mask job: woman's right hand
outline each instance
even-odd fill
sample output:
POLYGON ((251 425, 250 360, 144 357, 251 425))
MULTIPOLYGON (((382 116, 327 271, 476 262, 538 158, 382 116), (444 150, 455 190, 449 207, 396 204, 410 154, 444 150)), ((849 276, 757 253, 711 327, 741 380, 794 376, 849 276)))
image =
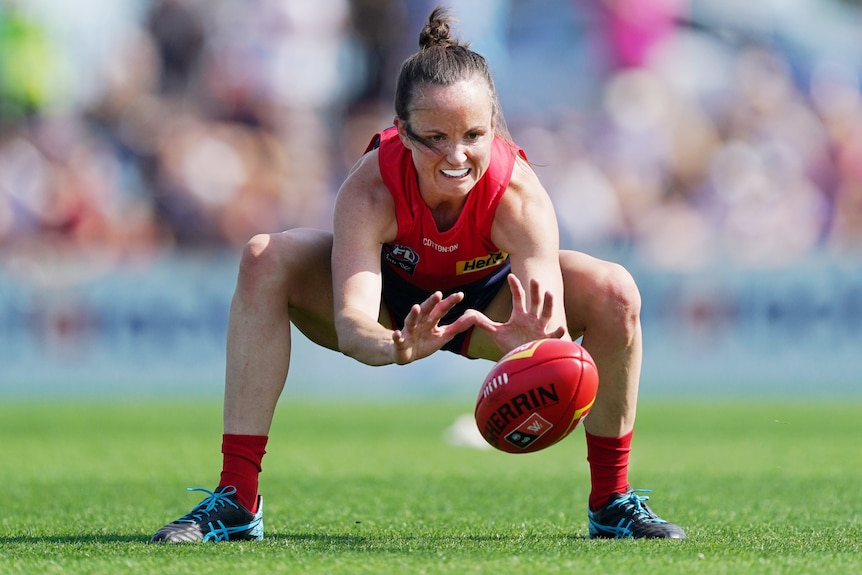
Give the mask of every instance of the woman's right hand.
POLYGON ((464 294, 459 291, 443 298, 441 292, 437 291, 420 304, 414 304, 404 321, 404 327, 399 330, 395 330, 392 335, 395 351, 395 364, 406 364, 428 356, 439 350, 454 337, 459 333, 471 327, 474 323, 472 315, 462 316, 450 324, 443 326, 439 325, 440 320, 456 305, 463 300, 464 294))

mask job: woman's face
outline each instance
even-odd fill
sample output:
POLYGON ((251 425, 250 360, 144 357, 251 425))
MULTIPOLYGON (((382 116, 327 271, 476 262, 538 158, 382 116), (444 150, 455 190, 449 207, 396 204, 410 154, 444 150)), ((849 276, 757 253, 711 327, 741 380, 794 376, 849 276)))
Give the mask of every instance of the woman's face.
POLYGON ((426 200, 432 202, 463 198, 483 176, 489 166, 494 135, 493 114, 493 105, 489 87, 483 79, 478 78, 459 82, 449 86, 424 85, 418 88, 411 104, 409 119, 396 118, 395 123, 402 141, 406 147, 412 150, 413 159, 418 175, 420 191, 426 200))

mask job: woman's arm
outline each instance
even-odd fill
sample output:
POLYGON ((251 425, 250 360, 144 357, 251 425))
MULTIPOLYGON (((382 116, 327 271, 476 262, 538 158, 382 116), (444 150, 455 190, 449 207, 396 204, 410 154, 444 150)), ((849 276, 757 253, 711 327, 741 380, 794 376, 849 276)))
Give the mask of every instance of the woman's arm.
POLYGON ((513 347, 540 337, 568 337, 563 302, 563 283, 559 260, 559 235, 556 215, 549 196, 533 171, 525 161, 520 159, 515 163, 511 182, 497 209, 491 231, 491 238, 497 247, 509 253, 513 277, 508 282, 512 293, 512 315, 506 323, 494 322, 481 315, 476 318, 476 325, 487 331, 504 353, 513 347))
POLYGON ((382 244, 395 237, 396 227, 394 203, 380 175, 376 150, 362 157, 343 183, 336 199, 334 215, 334 237, 332 265, 335 323, 340 351, 368 365, 383 365, 395 362, 392 331, 380 324, 378 319, 381 302, 381 276, 380 259, 382 244))
POLYGON ((335 326, 340 351, 367 365, 406 364, 434 353, 459 333, 472 325, 468 317, 442 327, 437 324, 463 297, 459 292, 444 299, 438 291, 420 304, 416 304, 405 319, 403 330, 392 330, 381 324, 379 318, 381 303, 381 252, 383 244, 396 238, 397 228, 394 202, 380 175, 376 151, 371 151, 360 160, 340 189, 335 207, 332 264, 335 326))

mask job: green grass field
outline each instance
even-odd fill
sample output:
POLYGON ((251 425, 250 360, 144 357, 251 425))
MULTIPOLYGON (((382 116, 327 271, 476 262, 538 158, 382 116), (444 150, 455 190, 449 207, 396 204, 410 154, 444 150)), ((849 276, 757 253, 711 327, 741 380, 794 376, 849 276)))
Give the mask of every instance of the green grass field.
POLYGON ((277 414, 260 485, 265 498, 265 542, 175 546, 150 545, 145 541, 160 525, 187 512, 203 495, 184 491, 191 486, 214 488, 220 466, 221 404, 147 400, 98 404, 80 401, 41 403, 5 399, 0 406, 0 470, 4 496, 0 520, 0 573, 318 573, 335 574, 602 573, 700 574, 787 573, 846 574, 862 572, 862 498, 859 489, 862 459, 859 399, 808 404, 801 400, 642 402, 635 439, 630 480, 635 486, 654 489, 650 503, 656 512, 688 530, 687 542, 588 540, 585 509, 589 483, 582 429, 545 452, 520 456, 451 446, 442 440, 444 429, 470 405, 462 403, 319 404, 283 402, 277 414))

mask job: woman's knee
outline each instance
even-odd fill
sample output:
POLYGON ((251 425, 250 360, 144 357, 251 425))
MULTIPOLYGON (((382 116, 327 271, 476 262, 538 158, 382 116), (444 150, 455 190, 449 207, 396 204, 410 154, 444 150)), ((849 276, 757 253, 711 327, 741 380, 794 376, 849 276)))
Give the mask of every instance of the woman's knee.
POLYGON ((259 289, 276 288, 285 293, 289 289, 292 277, 303 278, 304 284, 320 275, 319 267, 328 270, 331 251, 331 235, 315 230, 296 229, 274 234, 259 234, 252 237, 243 248, 240 263, 238 287, 255 290, 259 289))
POLYGON ((281 253, 284 249, 280 244, 282 243, 276 234, 257 234, 247 242, 242 251, 239 269, 239 285, 257 285, 263 281, 272 282, 281 273, 285 272, 282 262, 283 257, 281 253))
POLYGON ((619 316, 623 321, 635 321, 639 318, 641 309, 641 296, 635 280, 629 271, 621 265, 605 261, 602 272, 599 276, 597 288, 599 293, 598 299, 605 302, 605 306, 610 314, 619 316))
POLYGON ((566 304, 567 316, 571 311, 570 324, 574 327, 586 328, 607 327, 616 331, 631 332, 637 329, 639 325, 641 308, 641 296, 634 278, 626 268, 616 263, 591 258, 587 257, 574 257, 568 264, 563 260, 563 269, 566 294, 566 304))

